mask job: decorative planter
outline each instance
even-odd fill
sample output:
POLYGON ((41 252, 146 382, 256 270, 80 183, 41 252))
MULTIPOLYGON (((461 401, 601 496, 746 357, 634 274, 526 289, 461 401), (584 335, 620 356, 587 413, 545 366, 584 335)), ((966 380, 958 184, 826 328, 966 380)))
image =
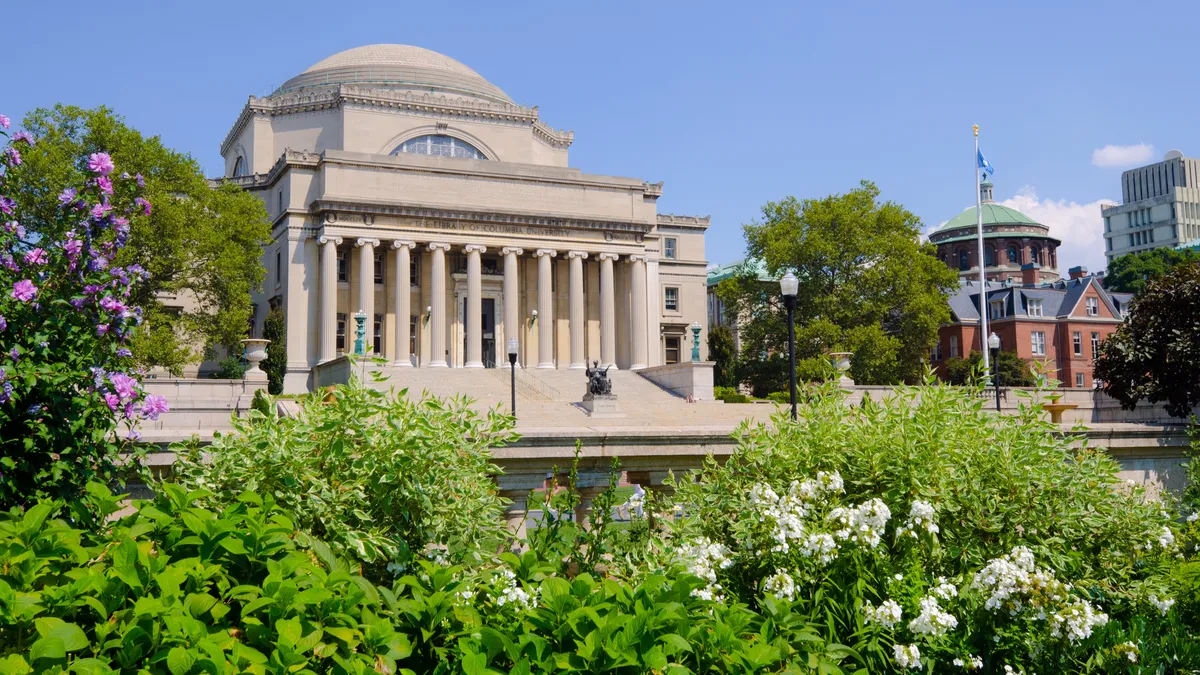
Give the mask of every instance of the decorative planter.
POLYGON ((240 341, 244 346, 244 358, 249 362, 250 366, 244 374, 245 379, 251 381, 266 381, 268 378, 267 374, 261 369, 260 365, 267 357, 266 347, 270 342, 270 340, 260 339, 245 339, 240 341))
POLYGON ((832 361, 839 375, 838 383, 843 386, 853 386, 854 382, 847 374, 850 367, 850 360, 853 355, 851 352, 836 352, 828 355, 832 361))

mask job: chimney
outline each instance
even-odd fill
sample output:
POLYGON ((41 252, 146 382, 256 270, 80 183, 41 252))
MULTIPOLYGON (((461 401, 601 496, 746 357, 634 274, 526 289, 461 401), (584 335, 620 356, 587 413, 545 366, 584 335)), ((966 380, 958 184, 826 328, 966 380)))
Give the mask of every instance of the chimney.
POLYGON ((1041 268, 1040 264, 1035 262, 1025 264, 1021 266, 1022 280, 1022 285, 1027 286, 1035 286, 1039 280, 1039 275, 1041 268))
POLYGON ((1073 280, 1082 278, 1088 276, 1088 271, 1086 267, 1081 266, 1077 266, 1069 269, 1069 278, 1073 280))

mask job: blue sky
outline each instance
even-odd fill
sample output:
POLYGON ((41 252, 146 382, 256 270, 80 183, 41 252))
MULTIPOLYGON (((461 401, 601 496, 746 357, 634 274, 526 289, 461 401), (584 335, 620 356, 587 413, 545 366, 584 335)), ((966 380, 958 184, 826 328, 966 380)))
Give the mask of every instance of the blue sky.
POLYGON ((220 172, 218 145, 250 94, 262 95, 325 56, 354 46, 385 42, 414 44, 445 53, 469 65, 524 105, 538 105, 546 123, 577 132, 570 164, 585 171, 666 181, 659 211, 712 216, 707 257, 726 263, 744 252, 741 225, 756 218, 763 203, 791 194, 808 198, 851 189, 865 177, 920 216, 929 229, 974 203, 971 124, 979 123, 984 152, 997 169, 995 195, 1045 223, 1065 242, 1060 262, 1103 268, 1098 200, 1119 198, 1120 169, 1177 148, 1194 157, 1200 150, 1200 86, 1186 29, 1200 20, 1200 4, 1160 2, 1150 11, 1130 2, 729 3, 299 2, 110 2, 9 3, 2 11, 7 58, 0 110, 16 120, 30 108, 64 102, 87 106, 109 104, 135 127, 195 156, 212 176, 220 172))

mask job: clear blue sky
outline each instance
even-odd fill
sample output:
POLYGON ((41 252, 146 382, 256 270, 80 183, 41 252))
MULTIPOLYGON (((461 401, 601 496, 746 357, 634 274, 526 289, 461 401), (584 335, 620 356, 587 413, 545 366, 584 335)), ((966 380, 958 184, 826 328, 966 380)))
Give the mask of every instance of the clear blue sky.
POLYGON ((1046 3, 1042 2, 844 3, 557 2, 553 3, 345 2, 10 2, 2 9, 7 55, 0 111, 18 120, 30 108, 64 102, 85 106, 110 105, 139 129, 195 156, 212 176, 221 172, 217 147, 250 94, 262 95, 323 57, 354 46, 385 42, 414 44, 447 54, 472 67, 524 105, 538 105, 546 123, 577 132, 570 164, 588 172, 666 181, 659 211, 713 216, 707 257, 725 263, 744 253, 741 225, 757 217, 761 204, 791 194, 808 198, 852 189, 862 177, 878 182, 885 197, 906 204, 931 229, 974 202, 971 123, 980 123, 983 149, 996 169, 996 199, 1011 202, 1051 226, 1067 242, 1060 263, 1103 267, 1098 199, 1119 199, 1119 171, 1138 157, 1156 160, 1169 148, 1200 154, 1200 90, 1189 30, 1200 22, 1198 3, 1046 3), (1092 153, 1105 146, 1140 146, 1109 151, 1097 167, 1092 153))

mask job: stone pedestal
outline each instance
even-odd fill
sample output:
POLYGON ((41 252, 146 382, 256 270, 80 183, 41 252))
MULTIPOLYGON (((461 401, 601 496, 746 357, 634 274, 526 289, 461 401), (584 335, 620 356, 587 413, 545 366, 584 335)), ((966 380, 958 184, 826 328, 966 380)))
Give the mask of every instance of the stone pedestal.
POLYGON ((625 416, 620 413, 617 397, 614 395, 605 395, 586 393, 580 405, 591 417, 602 418, 620 418, 625 416))

